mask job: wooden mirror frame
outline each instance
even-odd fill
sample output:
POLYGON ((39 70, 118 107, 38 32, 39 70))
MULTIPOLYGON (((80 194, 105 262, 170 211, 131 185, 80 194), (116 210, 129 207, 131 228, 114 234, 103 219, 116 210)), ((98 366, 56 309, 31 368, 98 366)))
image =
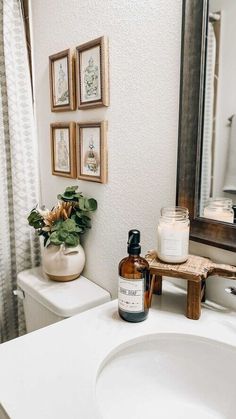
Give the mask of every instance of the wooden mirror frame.
POLYGON ((181 62, 180 96, 179 121, 178 159, 177 174, 177 192, 176 199, 177 205, 189 208, 190 218, 190 240, 199 242, 213 246, 236 252, 236 224, 232 224, 208 219, 199 216, 200 189, 201 167, 201 159, 203 128, 204 94, 206 51, 208 12, 209 0, 183 0, 182 35, 181 62))

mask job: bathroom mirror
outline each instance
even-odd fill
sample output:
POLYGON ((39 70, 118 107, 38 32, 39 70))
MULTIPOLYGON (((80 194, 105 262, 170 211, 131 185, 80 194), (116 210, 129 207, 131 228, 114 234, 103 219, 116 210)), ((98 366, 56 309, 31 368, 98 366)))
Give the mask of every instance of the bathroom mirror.
POLYGON ((182 38, 180 103, 177 185, 177 205, 187 207, 190 212, 191 226, 190 239, 236 252, 236 227, 234 211, 236 210, 236 87, 236 55, 232 47, 236 40, 236 28, 235 24, 236 10, 236 0, 183 0, 182 38))

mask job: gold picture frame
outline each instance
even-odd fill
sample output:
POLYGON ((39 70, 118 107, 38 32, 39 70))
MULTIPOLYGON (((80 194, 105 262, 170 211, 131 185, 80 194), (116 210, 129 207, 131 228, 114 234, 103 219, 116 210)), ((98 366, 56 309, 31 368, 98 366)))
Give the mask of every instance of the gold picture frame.
POLYGON ((78 179, 96 182, 101 183, 107 183, 108 174, 107 143, 107 121, 102 121, 100 122, 86 122, 77 124, 77 175, 78 179))
POLYGON ((50 125, 51 137, 51 156, 52 174, 57 176, 61 176, 75 179, 77 176, 76 151, 76 124, 73 122, 62 122, 60 123, 53 123, 50 125))
POLYGON ((67 49, 56 54, 49 56, 49 74, 50 88, 51 110, 53 112, 71 111, 76 109, 75 86, 75 63, 74 56, 71 50, 67 49))
POLYGON ((104 106, 109 106, 109 79, 108 38, 104 36, 88 42, 76 47, 76 86, 78 105, 78 109, 85 109, 104 106))

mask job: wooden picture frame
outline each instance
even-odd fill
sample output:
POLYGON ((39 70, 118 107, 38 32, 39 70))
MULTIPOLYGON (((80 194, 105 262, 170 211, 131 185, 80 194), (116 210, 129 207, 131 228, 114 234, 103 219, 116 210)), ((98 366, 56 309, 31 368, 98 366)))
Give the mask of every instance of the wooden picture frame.
POLYGON ((54 112, 71 111, 76 109, 75 90, 75 62, 74 57, 71 50, 67 49, 56 54, 49 56, 49 71, 50 89, 51 107, 51 111, 54 112))
POLYGON ((76 80, 78 104, 78 109, 85 109, 104 106, 109 106, 109 75, 108 52, 108 37, 101 37, 81 45, 76 48, 76 80))
POLYGON ((78 179, 102 183, 106 183, 107 181, 108 170, 107 157, 107 121, 100 122, 95 122, 77 123, 77 167, 78 179))
POLYGON ((57 176, 61 176, 75 179, 77 176, 76 153, 76 124, 73 122, 62 122, 60 123, 53 123, 50 125, 51 133, 51 154, 52 174, 57 176))

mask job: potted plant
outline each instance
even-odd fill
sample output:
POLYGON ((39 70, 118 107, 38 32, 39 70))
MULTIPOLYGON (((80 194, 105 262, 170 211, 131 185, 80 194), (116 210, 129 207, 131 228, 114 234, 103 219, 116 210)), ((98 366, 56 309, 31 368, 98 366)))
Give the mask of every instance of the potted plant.
POLYGON ((42 263, 44 271, 50 279, 58 281, 69 281, 78 278, 84 267, 85 261, 85 256, 84 251, 80 243, 80 237, 87 229, 91 228, 91 218, 87 215, 97 209, 97 203, 96 199, 84 197, 82 193, 78 191, 78 186, 66 187, 65 193, 57 195, 58 201, 57 205, 50 210, 36 207, 32 209, 28 217, 29 225, 35 228, 39 236, 42 236, 44 240, 44 248, 42 256, 42 263))

